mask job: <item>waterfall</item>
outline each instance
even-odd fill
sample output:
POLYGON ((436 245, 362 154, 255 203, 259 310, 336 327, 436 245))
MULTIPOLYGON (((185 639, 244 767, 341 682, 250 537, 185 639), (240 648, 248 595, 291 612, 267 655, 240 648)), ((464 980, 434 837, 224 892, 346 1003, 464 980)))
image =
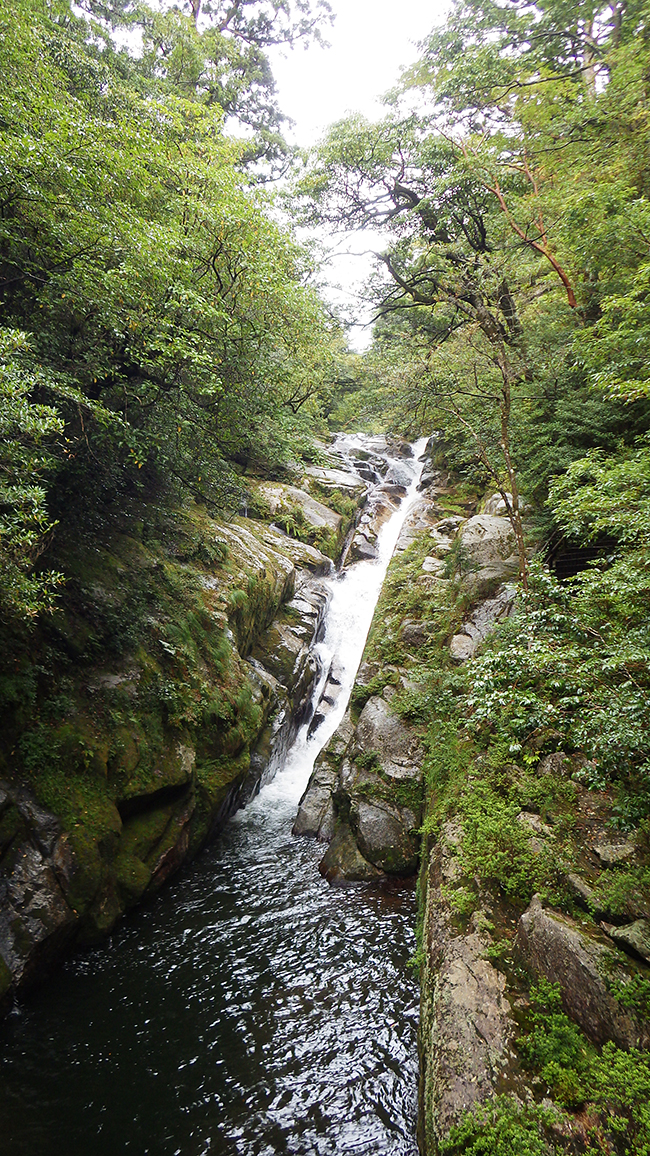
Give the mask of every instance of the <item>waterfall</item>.
MULTIPOLYGON (((332 661, 336 660, 340 678, 340 688, 335 706, 312 735, 307 722, 300 730, 287 754, 283 768, 237 819, 242 823, 255 810, 297 805, 309 779, 315 760, 341 721, 351 693, 377 602, 399 535, 410 510, 418 499, 418 485, 424 465, 421 456, 428 440, 425 436, 413 444, 413 459, 391 458, 392 468, 411 475, 405 495, 396 511, 380 530, 377 545, 378 558, 353 563, 340 573, 322 581, 331 590, 331 599, 326 614, 324 636, 314 645, 321 673, 313 691, 313 706, 316 710, 323 693, 332 661)), ((364 435, 343 435, 343 448, 351 450, 368 442, 364 435)))

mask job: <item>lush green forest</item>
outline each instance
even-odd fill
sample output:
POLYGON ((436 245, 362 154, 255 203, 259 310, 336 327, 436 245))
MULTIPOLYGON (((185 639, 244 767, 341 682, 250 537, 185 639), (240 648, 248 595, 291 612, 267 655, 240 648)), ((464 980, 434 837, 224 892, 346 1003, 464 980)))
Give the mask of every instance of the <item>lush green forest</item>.
MULTIPOLYGON (((376 306, 374 341, 354 385, 338 394, 338 421, 362 417, 373 427, 437 433, 436 460, 454 475, 468 500, 499 491, 517 540, 521 586, 517 613, 462 669, 448 658, 448 638, 472 606, 467 561, 458 550, 445 572, 460 582, 451 597, 436 595, 425 612, 417 584, 423 555, 398 568, 382 612, 398 624, 409 613, 431 618, 428 648, 419 652, 418 692, 393 700, 403 716, 427 728, 425 824, 432 864, 450 818, 461 829, 457 889, 432 891, 436 868, 422 868, 422 897, 428 897, 421 950, 424 1028, 432 1055, 437 1050, 446 995, 439 993, 432 902, 450 903, 457 931, 486 922, 499 940, 489 948, 515 994, 521 981, 516 953, 511 956, 503 906, 517 914, 538 892, 551 907, 577 914, 565 875, 580 858, 571 834, 545 867, 520 830, 526 808, 575 829, 577 788, 600 800, 611 832, 632 837, 636 862, 600 873, 586 908, 620 921, 628 903, 646 910, 650 826, 648 503, 650 496, 648 333, 649 218, 648 179, 649 10, 644 4, 475 3, 456 3, 444 28, 434 31, 387 101, 386 117, 376 124, 354 117, 334 125, 299 181, 302 210, 308 220, 383 230, 386 241, 371 288, 376 306), (572 786, 544 758, 576 759, 572 786)), ((566 985, 531 986, 524 982, 528 1018, 518 1042, 519 1059, 551 1108, 521 1107, 506 1096, 441 1137, 436 1104, 442 1087, 432 1074, 421 1120, 426 1150, 454 1153, 647 1152, 650 1073, 644 1053, 608 1045, 596 1053, 566 1015, 566 985), (552 1123, 553 1103, 575 1113, 562 1138, 552 1123)), ((394 664, 409 664, 408 645, 391 629, 371 642, 371 654, 382 666, 368 692, 381 692, 394 664)), ((648 975, 642 971, 619 992, 625 1006, 647 1021, 648 975)))
POLYGON ((5 612, 28 618, 49 605, 62 577, 46 563, 53 525, 104 518, 130 497, 157 494, 172 502, 191 496, 216 508, 237 508, 245 491, 238 478, 251 459, 270 471, 299 450, 319 419, 319 397, 327 393, 340 340, 335 324, 310 286, 310 255, 297 245, 263 187, 286 155, 265 47, 318 34, 319 19, 302 3, 295 21, 285 4, 204 7, 204 30, 196 31, 197 13, 155 12, 145 6, 92 4, 78 17, 67 4, 18 3, 2 15, 2 217, 0 251, 2 290, 2 602, 5 612), (121 32, 140 54, 116 48, 115 36, 121 32), (226 116, 234 123, 234 135, 223 132, 226 116))
MULTIPOLYGON (((48 741, 70 708, 61 688, 80 657, 93 662, 108 643, 124 655, 141 640, 148 605, 162 598, 170 620, 179 605, 203 623, 186 585, 172 586, 171 569, 147 572, 147 598, 134 588, 109 607, 93 603, 94 572, 81 583, 78 554, 119 555, 111 535, 136 532, 156 549, 191 510, 190 552, 209 551, 199 527, 210 514, 226 519, 252 503, 251 478, 281 478, 295 461, 318 459, 316 440, 341 427, 435 436, 435 458, 468 502, 500 492, 517 542, 521 582, 516 616, 464 667, 430 657, 427 690, 405 703, 404 714, 428 727, 429 836, 437 831, 436 796, 470 760, 485 759, 483 790, 455 801, 476 836, 465 850, 473 878, 495 879, 509 898, 526 905, 540 880, 519 855, 508 766, 527 774, 548 754, 584 755, 579 782, 608 796, 612 829, 635 834, 641 863, 615 877, 620 894, 649 891, 650 812, 650 7, 646 1, 456 0, 445 25, 433 31, 386 101, 385 117, 374 124, 354 115, 336 124, 311 155, 296 155, 286 145, 267 50, 324 35, 330 7, 307 0, 194 0, 183 8, 98 0, 17 0, 0 14, 0 620, 4 662, 0 691, 8 725, 1 754, 3 774, 40 774, 48 741), (366 354, 350 354, 343 327, 316 291, 314 255, 296 241, 296 226, 383 231, 386 240, 367 290, 376 308, 372 344, 366 354), (554 563, 569 553, 575 562, 567 579, 554 563)), ((587 1052, 549 988, 534 990, 528 1060, 563 1106, 606 1105, 625 1152, 648 1153, 650 1076, 646 1059, 610 1046, 587 1052)), ((446 1152, 543 1152, 538 1111, 523 1116, 510 1105, 456 1131, 446 1152)), ((172 671, 165 726, 203 725, 193 697, 218 715, 199 657, 172 671)), ((238 682, 228 707, 243 736, 253 714, 238 682)), ((648 979, 627 994, 647 1020, 648 979)), ((588 1152, 614 1152, 595 1125, 588 1152)), ((65 735, 57 752, 57 792, 65 772, 65 735)), ((216 645, 209 674, 219 676, 226 662, 216 645)))
POLYGON ((513 749, 571 746, 589 751, 597 782, 617 784, 621 822, 641 819, 650 809, 648 749, 648 502, 650 498, 648 324, 650 205, 648 199, 648 98, 650 47, 645 4, 477 3, 456 3, 445 27, 431 34, 418 61, 389 96, 386 118, 375 125, 353 117, 333 127, 299 184, 305 216, 313 220, 384 229, 386 242, 372 287, 378 308, 374 342, 355 387, 341 395, 336 416, 414 431, 439 430, 441 456, 470 485, 503 493, 517 538, 528 612, 521 635, 480 661, 472 673, 472 717, 477 728, 494 728, 513 749), (542 561, 527 562, 518 495, 525 495, 537 536, 551 550, 592 547, 599 559, 568 584, 560 584, 542 561))

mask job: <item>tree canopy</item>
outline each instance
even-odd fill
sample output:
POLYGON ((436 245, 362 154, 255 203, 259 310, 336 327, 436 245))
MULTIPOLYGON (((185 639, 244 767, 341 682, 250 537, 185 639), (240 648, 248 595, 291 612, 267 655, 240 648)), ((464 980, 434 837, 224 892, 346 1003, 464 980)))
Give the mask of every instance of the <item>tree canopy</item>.
MULTIPOLYGON (((26 400, 19 419, 8 419, 12 438, 22 421, 24 449, 6 457, 4 506, 12 520, 13 559, 21 541, 25 567, 33 567, 35 526, 47 527, 42 488, 48 478, 50 518, 60 518, 72 502, 90 509, 151 484, 221 506, 238 505, 238 472, 253 458, 266 465, 283 461, 304 434, 305 412, 318 413, 318 390, 326 387, 341 336, 310 283, 311 261, 273 211, 270 198, 249 179, 240 161, 247 146, 223 133, 224 107, 148 75, 145 58, 135 59, 97 37, 95 22, 79 19, 65 3, 49 15, 36 0, 20 0, 0 17, 2 58, 0 196, 0 324, 10 333, 1 350, 3 387, 26 400), (17 487, 25 483, 28 446, 46 446, 37 490, 19 500, 17 487), (27 393, 28 364, 35 367, 27 393), (23 509, 23 531, 16 527, 23 509)), ((308 34, 308 6, 299 5, 300 27, 292 25, 289 5, 277 5, 280 28, 272 31, 273 5, 236 5, 229 28, 248 20, 251 41, 308 34)))

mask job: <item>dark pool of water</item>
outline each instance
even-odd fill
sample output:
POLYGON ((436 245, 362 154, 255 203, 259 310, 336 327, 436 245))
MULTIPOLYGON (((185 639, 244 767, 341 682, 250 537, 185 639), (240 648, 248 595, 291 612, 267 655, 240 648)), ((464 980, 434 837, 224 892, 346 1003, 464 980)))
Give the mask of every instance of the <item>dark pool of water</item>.
POLYGON ((117 1153, 192 1156, 207 1153, 267 1156, 278 1153, 415 1155, 417 989, 406 963, 413 949, 414 899, 410 890, 331 889, 316 872, 322 847, 290 837, 292 812, 282 804, 266 816, 260 801, 227 829, 220 842, 181 875, 152 905, 134 914, 102 948, 72 960, 24 1006, 0 1026, 0 1152, 6 1156, 113 1156, 117 1153))

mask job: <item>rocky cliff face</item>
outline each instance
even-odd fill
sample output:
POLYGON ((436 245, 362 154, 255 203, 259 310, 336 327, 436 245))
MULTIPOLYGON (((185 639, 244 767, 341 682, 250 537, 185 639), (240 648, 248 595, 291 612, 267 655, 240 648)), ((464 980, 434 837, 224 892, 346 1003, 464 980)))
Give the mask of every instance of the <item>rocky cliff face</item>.
POLYGON ((216 521, 198 507, 160 513, 154 527, 132 514, 87 546, 82 539, 60 547, 68 577, 64 607, 27 649, 21 639, 4 678, 14 687, 0 774, 0 1002, 5 1006, 41 978, 70 944, 90 944, 107 934, 125 911, 157 890, 189 858, 274 774, 301 723, 309 716, 317 663, 312 651, 329 599, 324 579, 349 541, 368 496, 388 468, 386 439, 360 456, 332 453, 329 462, 296 475, 292 483, 252 483, 255 516, 216 521))

